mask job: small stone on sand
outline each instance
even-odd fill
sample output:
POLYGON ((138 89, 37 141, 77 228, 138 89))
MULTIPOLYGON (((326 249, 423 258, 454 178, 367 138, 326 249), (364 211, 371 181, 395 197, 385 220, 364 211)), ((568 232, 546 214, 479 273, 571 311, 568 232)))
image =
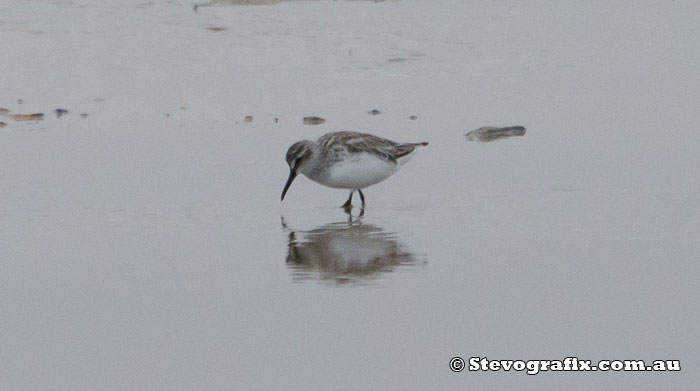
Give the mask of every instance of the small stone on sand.
POLYGON ((68 114, 68 110, 60 108, 58 108, 54 110, 55 115, 56 113, 57 118, 59 118, 64 115, 67 114, 68 114))

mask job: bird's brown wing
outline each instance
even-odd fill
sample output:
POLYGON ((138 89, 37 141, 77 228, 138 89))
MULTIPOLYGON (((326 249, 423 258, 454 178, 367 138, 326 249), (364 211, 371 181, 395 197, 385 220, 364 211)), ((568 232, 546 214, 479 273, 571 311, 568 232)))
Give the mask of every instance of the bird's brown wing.
POLYGON ((332 150, 336 148, 346 149, 348 153, 371 153, 383 159, 397 163, 398 159, 411 153, 419 146, 427 146, 428 142, 416 143, 398 143, 369 134, 349 131, 343 131, 330 133, 320 137, 317 142, 327 150, 332 150))

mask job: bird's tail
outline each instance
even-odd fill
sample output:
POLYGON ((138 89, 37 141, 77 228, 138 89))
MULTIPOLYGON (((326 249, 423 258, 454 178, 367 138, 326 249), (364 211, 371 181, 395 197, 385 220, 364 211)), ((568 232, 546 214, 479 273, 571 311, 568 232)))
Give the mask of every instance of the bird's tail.
POLYGON ((412 158, 412 153, 417 149, 424 146, 428 146, 428 142, 422 142, 420 143, 410 143, 402 144, 398 146, 398 152, 396 155, 397 160, 400 165, 404 164, 412 158))

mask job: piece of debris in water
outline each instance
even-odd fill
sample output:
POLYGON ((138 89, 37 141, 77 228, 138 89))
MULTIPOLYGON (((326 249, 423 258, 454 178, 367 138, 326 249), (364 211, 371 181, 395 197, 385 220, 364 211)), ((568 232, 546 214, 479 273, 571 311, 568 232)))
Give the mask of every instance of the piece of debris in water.
POLYGON ((253 120, 253 116, 249 115, 244 117, 244 122, 252 122, 253 120))
POLYGON ((381 111, 377 110, 378 109, 374 109, 369 111, 368 110, 368 114, 372 115, 376 115, 381 114, 381 111))
POLYGON ((208 29, 207 30, 214 32, 219 32, 226 31, 227 29, 226 27, 220 26, 210 26, 206 28, 208 29))
POLYGON ((88 114, 86 113, 82 113, 80 114, 81 118, 87 118, 88 116, 88 114))
POLYGON ((24 103, 23 102, 23 99, 17 99, 17 103, 20 104, 24 103))
POLYGON ((64 115, 67 114, 68 114, 68 110, 60 108, 58 108, 54 110, 55 115, 56 113, 57 118, 59 118, 64 115))
POLYGON ((498 140, 498 139, 525 135, 526 129, 522 126, 512 126, 508 127, 482 127, 466 134, 467 139, 471 141, 475 141, 488 142, 498 140))
POLYGON ((6 126, 7 124, 4 122, 0 122, 0 128, 2 128, 6 126))
POLYGON ((412 115, 408 118, 411 120, 416 120, 418 117, 416 115, 412 115))
POLYGON ((41 113, 33 113, 31 114, 12 114, 8 115, 8 116, 16 121, 35 121, 37 122, 43 120, 45 114, 41 113))
POLYGON ((304 117, 303 120, 303 124, 308 125, 317 125, 325 123, 325 119, 315 116, 310 116, 308 117, 304 117))
POLYGON ((9 113, 10 111, 8 109, 4 108, 0 108, 0 114, 5 115, 9 113))
POLYGON ((275 117, 274 119, 274 123, 278 123, 279 122, 279 118, 275 117))

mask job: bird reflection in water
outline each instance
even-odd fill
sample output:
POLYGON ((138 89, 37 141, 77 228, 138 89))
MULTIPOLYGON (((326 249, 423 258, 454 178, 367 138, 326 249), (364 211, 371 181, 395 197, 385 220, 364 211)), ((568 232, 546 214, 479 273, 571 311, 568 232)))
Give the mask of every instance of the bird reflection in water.
POLYGON ((282 216, 282 226, 289 231, 288 252, 286 262, 292 273, 294 281, 319 280, 336 284, 359 284, 378 279, 385 273, 393 272, 397 268, 414 266, 418 264, 417 256, 409 251, 405 246, 397 241, 394 233, 387 232, 375 225, 362 223, 359 218, 353 222, 352 216, 346 221, 328 224, 310 231, 296 231, 288 227, 282 216))

